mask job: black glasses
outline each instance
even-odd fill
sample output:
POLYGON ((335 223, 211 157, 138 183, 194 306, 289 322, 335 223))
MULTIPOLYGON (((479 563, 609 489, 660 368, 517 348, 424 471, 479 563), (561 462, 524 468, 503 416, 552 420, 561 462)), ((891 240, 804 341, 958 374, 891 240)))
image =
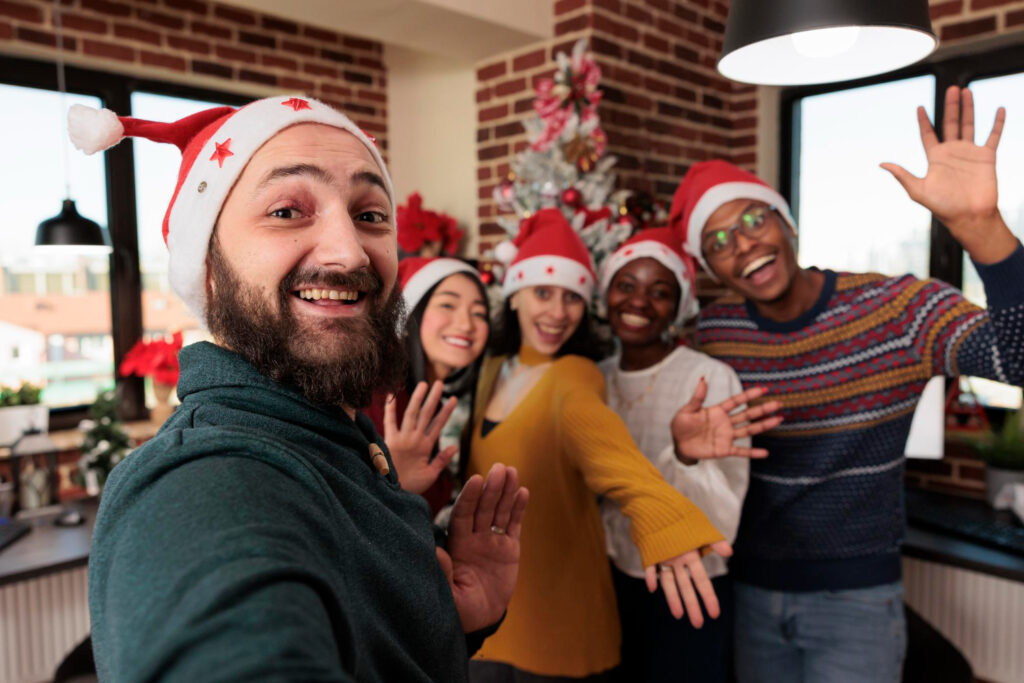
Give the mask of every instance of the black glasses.
POLYGON ((776 210, 775 206, 754 206, 743 213, 737 223, 729 227, 707 233, 702 239, 701 247, 704 254, 707 258, 723 258, 731 255, 735 252, 736 244, 735 232, 740 231, 745 237, 757 239, 763 236, 768 225, 776 210))

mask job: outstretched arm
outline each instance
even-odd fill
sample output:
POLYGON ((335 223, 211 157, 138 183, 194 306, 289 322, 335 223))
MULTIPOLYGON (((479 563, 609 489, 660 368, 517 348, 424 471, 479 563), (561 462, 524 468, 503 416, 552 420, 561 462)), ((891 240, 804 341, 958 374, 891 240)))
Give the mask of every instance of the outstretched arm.
POLYGON ((782 416, 773 415, 783 406, 780 401, 769 401, 754 407, 736 411, 739 407, 767 394, 767 388, 756 387, 737 394, 713 406, 703 407, 707 393, 707 380, 701 378, 691 400, 679 410, 673 418, 670 426, 677 456, 680 461, 690 464, 695 460, 737 456, 756 458, 765 458, 768 454, 765 449, 743 447, 736 444, 737 439, 753 436, 774 428, 782 422, 782 416))
POLYGON ((973 97, 969 90, 952 86, 946 91, 943 122, 943 137, 940 141, 923 108, 919 107, 917 113, 922 143, 928 160, 928 169, 924 178, 918 178, 897 164, 884 163, 880 166, 890 172, 903 187, 911 198, 929 210, 946 226, 975 262, 982 264, 992 264, 1002 261, 1014 251, 1018 243, 1000 215, 997 204, 996 153, 1006 117, 1005 108, 999 107, 988 140, 981 146, 974 143, 975 130, 973 97))

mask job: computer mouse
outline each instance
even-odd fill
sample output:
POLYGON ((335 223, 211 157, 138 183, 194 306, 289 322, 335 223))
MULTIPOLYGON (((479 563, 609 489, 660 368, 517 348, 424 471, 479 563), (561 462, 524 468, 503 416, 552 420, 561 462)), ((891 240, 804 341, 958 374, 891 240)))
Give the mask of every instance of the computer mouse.
POLYGON ((77 526, 83 524, 85 520, 81 512, 75 509, 67 509, 60 513, 54 521, 54 525, 68 527, 77 526))

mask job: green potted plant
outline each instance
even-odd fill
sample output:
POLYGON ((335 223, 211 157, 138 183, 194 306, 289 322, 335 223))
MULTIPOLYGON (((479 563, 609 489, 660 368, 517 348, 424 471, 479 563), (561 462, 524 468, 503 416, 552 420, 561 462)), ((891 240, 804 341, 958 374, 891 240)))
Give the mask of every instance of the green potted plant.
POLYGON ((1004 485, 1011 483, 1024 483, 1024 430, 1021 423, 1024 418, 1024 409, 1007 415, 1001 430, 990 439, 978 444, 978 452, 986 464, 986 476, 987 498, 990 504, 994 504, 995 498, 1004 485))
POLYGON ((0 446, 9 446, 15 443, 24 433, 32 431, 47 431, 48 427, 49 412, 47 406, 41 404, 41 388, 28 382, 24 382, 17 388, 0 386, 0 446))

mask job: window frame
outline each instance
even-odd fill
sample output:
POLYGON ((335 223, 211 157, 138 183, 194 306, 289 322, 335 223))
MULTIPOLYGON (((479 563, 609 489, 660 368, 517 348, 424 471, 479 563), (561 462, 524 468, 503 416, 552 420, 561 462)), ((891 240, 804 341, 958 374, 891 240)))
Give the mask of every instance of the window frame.
MULTIPOLYGON (((119 377, 116 371, 126 353, 143 335, 141 273, 139 255, 133 141, 128 141, 105 151, 105 182, 107 189, 108 228, 113 250, 110 256, 109 273, 111 305, 111 321, 114 352, 113 374, 121 399, 119 412, 124 420, 142 420, 150 418, 145 402, 144 379, 137 377, 119 377)), ((140 91, 163 95, 222 102, 234 106, 243 105, 259 97, 256 92, 249 95, 73 66, 65 66, 66 92, 98 97, 104 107, 123 115, 131 115, 131 94, 140 91)), ((58 91, 56 62, 0 55, 0 82, 10 85, 58 91)), ((74 428, 87 415, 88 405, 50 408, 50 430, 74 428)))
MULTIPOLYGON (((867 78, 820 85, 785 88, 780 92, 779 147, 779 163, 780 193, 788 199, 794 214, 799 215, 800 100, 805 97, 891 82, 919 76, 932 75, 935 79, 934 120, 941 121, 944 114, 944 95, 947 88, 954 85, 962 87, 975 80, 1024 72, 1024 51, 1019 44, 982 50, 965 55, 951 56, 917 64, 895 71, 867 78)), ((963 249, 946 228, 933 214, 931 218, 929 261, 929 275, 960 288, 963 282, 963 249)))

